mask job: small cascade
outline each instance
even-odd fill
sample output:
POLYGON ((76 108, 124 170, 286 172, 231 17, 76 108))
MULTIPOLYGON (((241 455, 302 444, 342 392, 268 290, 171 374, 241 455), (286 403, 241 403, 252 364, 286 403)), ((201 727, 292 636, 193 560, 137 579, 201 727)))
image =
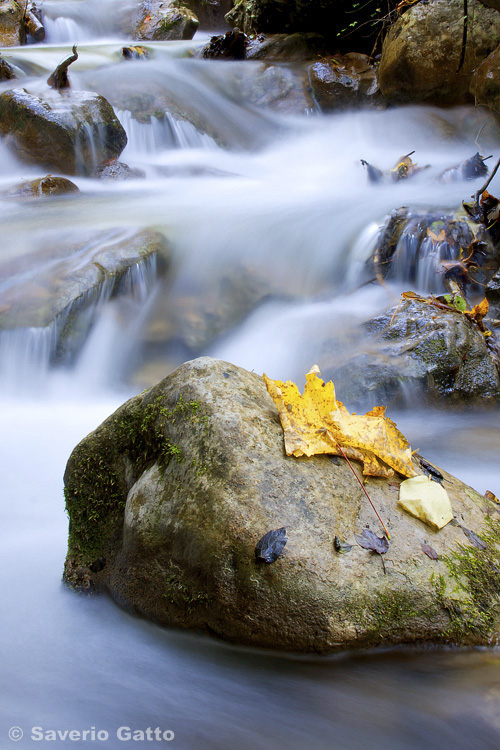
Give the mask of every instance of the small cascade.
POLYGON ((177 119, 168 113, 162 118, 152 116, 149 123, 140 122, 134 118, 131 112, 127 110, 117 111, 116 114, 127 134, 128 144, 123 154, 125 159, 132 158, 140 154, 152 154, 165 149, 193 148, 215 150, 219 148, 213 138, 207 134, 199 131, 190 122, 177 119))
POLYGON ((419 290, 426 293, 441 293, 445 290, 444 277, 447 262, 457 260, 465 253, 474 237, 473 233, 465 216, 428 212, 410 212, 405 209, 400 209, 393 213, 376 240, 374 254, 379 270, 388 280, 410 283, 419 290))
POLYGON ((126 361, 131 360, 148 307, 148 301, 155 287, 157 272, 157 255, 151 255, 140 262, 128 268, 119 279, 109 278, 74 300, 48 326, 11 329, 0 332, 0 384, 5 391, 18 392, 43 390, 52 366, 74 367, 88 376, 90 372, 99 373, 98 380, 104 382, 108 368, 119 378, 126 361), (114 316, 117 325, 108 325, 114 316), (102 351, 108 351, 110 356, 104 358, 102 351), (96 357, 96 349, 101 349, 101 356, 96 357))

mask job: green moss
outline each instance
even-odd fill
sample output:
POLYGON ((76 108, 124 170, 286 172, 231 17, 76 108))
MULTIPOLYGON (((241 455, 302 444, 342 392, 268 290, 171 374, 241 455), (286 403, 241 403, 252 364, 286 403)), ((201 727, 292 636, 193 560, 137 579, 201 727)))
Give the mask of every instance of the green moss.
POLYGON ((441 605, 449 614, 450 624, 445 633, 447 639, 460 641, 469 635, 487 637, 495 626, 495 606, 498 606, 500 595, 500 517, 487 517, 482 533, 477 535, 486 545, 486 549, 480 549, 475 545, 458 543, 457 550, 442 558, 455 584, 454 588, 449 592, 444 576, 439 576, 435 581, 436 591, 441 605))
POLYGON ((185 459, 179 446, 169 440, 165 433, 165 426, 174 424, 180 420, 199 420, 200 402, 186 401, 180 396, 175 407, 170 409, 162 405, 165 398, 161 395, 144 405, 144 399, 137 397, 128 402, 76 448, 69 461, 65 479, 65 493, 66 509, 70 519, 69 528, 68 557, 74 559, 74 565, 88 566, 105 553, 107 544, 113 539, 113 531, 121 525, 127 495, 131 484, 156 462, 162 475, 171 461, 183 462, 185 459))

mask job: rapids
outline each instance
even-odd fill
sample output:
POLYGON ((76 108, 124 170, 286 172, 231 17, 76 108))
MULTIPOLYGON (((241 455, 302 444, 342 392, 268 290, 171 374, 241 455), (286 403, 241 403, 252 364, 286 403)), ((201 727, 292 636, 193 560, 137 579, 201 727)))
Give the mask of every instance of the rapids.
MULTIPOLYGON (((119 21, 127 6, 117 0, 45 0, 46 42, 2 51, 18 72, 19 80, 1 83, 1 90, 18 86, 41 90, 49 73, 77 40, 80 58, 69 71, 74 87, 96 91, 111 99, 130 140, 121 159, 147 176, 118 183, 75 176, 80 194, 46 200, 16 201, 4 196, 15 184, 46 174, 40 169, 19 163, 0 142, 0 180, 1 262, 33 254, 32 275, 40 273, 35 254, 38 246, 94 230, 153 228, 168 237, 174 256, 175 274, 162 282, 151 277, 151 269, 135 268, 130 275, 127 294, 111 302, 105 289, 94 304, 95 324, 77 360, 63 366, 54 365, 54 330, 30 328, 0 334, 1 535, 0 562, 3 595, 0 747, 10 747, 8 728, 18 726, 25 732, 17 747, 33 747, 32 729, 107 731, 108 741, 56 739, 53 744, 120 748, 127 742, 116 737, 118 728, 173 730, 172 746, 180 749, 325 750, 497 749, 500 741, 500 654, 495 648, 467 652, 401 649, 332 657, 296 656, 236 648, 196 634, 164 630, 125 613, 105 597, 76 597, 60 584, 68 531, 61 485, 65 463, 74 445, 128 397, 148 384, 148 364, 157 380, 189 355, 210 354, 277 378, 302 380, 314 361, 321 366, 325 343, 394 303, 406 282, 384 288, 361 285, 368 279, 365 264, 386 213, 402 205, 453 209, 479 187, 476 183, 437 184, 436 177, 442 170, 472 155, 478 147, 500 156, 500 131, 484 113, 465 108, 444 111, 422 107, 321 115, 311 109, 296 117, 257 105, 252 86, 262 79, 262 63, 205 62, 191 55, 206 39, 199 33, 192 42, 148 43, 152 60, 120 62, 121 35, 119 21), (162 300, 168 297, 172 311, 189 295, 204 299, 223 286, 227 269, 240 268, 270 282, 271 292, 243 311, 236 309, 225 328, 200 342, 159 351, 148 343, 148 327, 162 300), (388 169, 400 155, 414 150, 417 163, 431 166, 408 183, 369 186, 360 158, 388 169), (168 116, 136 117, 126 105, 145 93, 173 104, 168 116), (184 109, 197 114, 192 123, 178 116, 184 109)), ((480 490, 500 493, 498 466, 500 431, 497 412, 424 410, 412 405, 394 416, 414 447, 480 490)), ((1 277, 0 291, 15 281, 1 277)), ((331 356, 343 357, 342 342, 331 356)), ((148 747, 155 742, 137 741, 133 746, 148 747)), ((500 193, 498 176, 490 190, 500 193)))

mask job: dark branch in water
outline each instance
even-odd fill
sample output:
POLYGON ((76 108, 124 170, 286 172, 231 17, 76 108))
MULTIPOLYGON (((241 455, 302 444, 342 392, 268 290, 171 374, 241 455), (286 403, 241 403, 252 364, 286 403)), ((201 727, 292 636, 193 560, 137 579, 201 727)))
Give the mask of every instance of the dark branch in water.
POLYGON ((70 65, 78 59, 77 47, 75 44, 72 49, 72 54, 63 60, 56 68, 47 81, 48 85, 55 89, 69 88, 70 85, 67 71, 70 65))
POLYGON ((491 174, 488 179, 482 187, 476 192, 475 197, 475 203, 477 204, 481 195, 487 188, 491 182, 500 166, 500 158, 496 164, 491 174))

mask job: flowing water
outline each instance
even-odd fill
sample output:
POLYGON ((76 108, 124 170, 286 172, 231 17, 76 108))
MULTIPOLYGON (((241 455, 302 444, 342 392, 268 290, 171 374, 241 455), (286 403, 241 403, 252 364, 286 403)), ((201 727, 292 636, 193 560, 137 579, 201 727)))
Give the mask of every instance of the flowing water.
MULTIPOLYGON (((286 66, 203 61, 191 55, 204 41, 147 44, 151 60, 121 61, 120 17, 127 8, 115 0, 45 0, 47 39, 45 43, 4 51, 22 79, 1 84, 42 91, 47 76, 77 40, 80 58, 69 70, 73 88, 97 91, 111 100, 130 140, 121 159, 146 175, 122 182, 75 177, 80 193, 48 200, 0 199, 1 263, 31 257, 27 278, 47 273, 49 264, 36 250, 83 236, 90 229, 104 233, 151 228, 165 234, 173 255, 170 274, 156 281, 156 268, 139 265, 130 271, 120 298, 111 300, 105 288, 92 303, 86 345, 70 362, 54 363, 56 327, 18 329, 0 335, 2 506, 0 558, 3 597, 0 748, 9 748, 8 727, 19 726, 25 734, 16 747, 30 747, 49 730, 88 730, 85 740, 54 740, 55 745, 123 747, 130 730, 173 732, 161 740, 129 740, 136 748, 168 743, 177 748, 335 750, 499 749, 500 653, 494 648, 469 652, 396 650, 331 657, 296 656, 236 648, 198 635, 162 629, 124 613, 105 597, 87 598, 72 594, 60 584, 68 531, 62 496, 62 474, 71 448, 130 395, 162 377, 186 358, 208 353, 276 378, 301 380, 314 361, 322 367, 325 355, 341 360, 355 324, 393 305, 403 287, 367 285, 367 264, 378 229, 389 211, 403 205, 451 211, 479 187, 476 183, 438 184, 438 173, 472 155, 479 148, 500 154, 500 131, 486 115, 466 108, 443 111, 422 107, 319 115, 307 100, 298 114, 285 114, 282 98, 268 95, 273 86, 290 91, 290 72, 286 66), (405 184, 368 185, 360 158, 386 169, 412 149, 419 164, 432 166, 405 184)), ((412 407, 395 416, 414 447, 480 490, 500 491, 498 472, 500 430, 497 411, 454 413, 412 407)), ((19 163, 0 142, 0 187, 3 197, 21 181, 43 176, 43 170, 19 163)), ((77 268, 81 256, 63 259, 77 268)), ((0 291, 14 280, 0 278, 0 291)), ((499 177, 490 190, 500 193, 499 177)))

